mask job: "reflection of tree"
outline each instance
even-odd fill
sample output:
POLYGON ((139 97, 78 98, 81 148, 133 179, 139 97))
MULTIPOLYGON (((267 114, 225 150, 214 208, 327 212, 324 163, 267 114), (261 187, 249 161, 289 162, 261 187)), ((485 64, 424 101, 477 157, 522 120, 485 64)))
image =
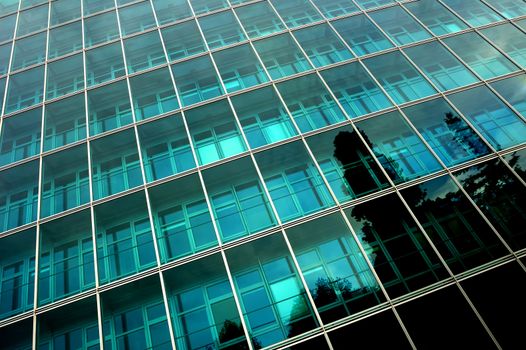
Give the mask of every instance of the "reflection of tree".
MULTIPOLYGON (((219 333, 219 339, 220 343, 224 343, 230 340, 242 337, 244 336, 244 332, 242 326, 237 322, 229 320, 225 320, 221 329, 219 333)), ((237 343, 222 349, 237 350, 247 350, 248 347, 245 341, 240 341, 237 343)), ((258 339, 253 337, 252 342, 255 349, 259 349, 263 347, 258 339)))
POLYGON ((464 121, 460 117, 455 115, 451 112, 446 112, 444 118, 444 122, 453 135, 454 140, 456 141, 458 145, 463 145, 468 147, 474 155, 484 154, 488 152, 488 148, 482 141, 464 121))
POLYGON ((344 299, 350 297, 352 293, 352 286, 351 282, 344 278, 339 277, 337 278, 320 278, 316 282, 314 287, 311 291, 312 296, 316 305, 319 307, 329 304, 337 300, 337 296, 336 291, 340 291, 344 299))

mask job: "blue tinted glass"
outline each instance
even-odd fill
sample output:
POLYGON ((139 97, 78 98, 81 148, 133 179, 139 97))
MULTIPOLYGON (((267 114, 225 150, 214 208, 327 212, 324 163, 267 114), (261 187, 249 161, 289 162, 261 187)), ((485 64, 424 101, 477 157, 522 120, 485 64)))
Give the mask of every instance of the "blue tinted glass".
POLYGON ((48 58, 54 58, 82 49, 82 24, 80 20, 66 25, 57 27, 50 30, 49 35, 48 58))
POLYGON ((504 17, 509 19, 521 16, 526 15, 526 8, 523 1, 519 0, 486 0, 486 2, 498 11, 500 15, 504 16, 504 17))
POLYGON ((126 82, 121 80, 121 81, 95 89, 88 91, 88 109, 90 124, 90 135, 94 135, 132 123, 132 117, 128 89, 126 82))
MULTIPOLYGON (((36 64, 43 62, 45 58, 46 33, 40 33, 35 35, 16 40, 15 43, 13 57, 13 61, 10 69, 13 71, 36 64)), ((5 65, 7 65, 9 57, 6 57, 5 65)))
POLYGON ((513 106, 522 116, 526 118, 526 74, 498 81, 491 84, 501 96, 513 106))
POLYGON ((171 61, 194 55, 202 52, 206 49, 203 40, 196 23, 195 20, 191 20, 168 27, 162 29, 161 31, 164 43, 167 51, 168 57, 171 61))
POLYGON ((2 76, 6 74, 7 73, 10 55, 11 53, 12 43, 6 43, 8 44, 0 45, 0 76, 2 76))
POLYGON ((230 10, 212 15, 199 18, 199 22, 209 48, 212 49, 232 44, 245 40, 245 38, 241 28, 234 15, 230 10))
POLYGON ((48 19, 48 12, 49 6, 47 4, 40 6, 31 8, 24 11, 20 12, 18 20, 17 31, 17 37, 38 31, 47 27, 48 19))
POLYGON ((190 0, 190 2, 196 15, 228 7, 228 3, 227 0, 190 0))
POLYGON ((286 28, 267 1, 259 2, 245 6, 239 7, 235 9, 237 15, 245 30, 250 38, 254 38, 265 35, 285 29, 286 28))
POLYGON ((122 55, 122 51, 121 44, 117 42, 112 44, 99 47, 86 51, 86 78, 88 87, 94 85, 102 83, 106 81, 115 79, 125 74, 124 63, 122 55))
POLYGON ((46 105, 44 121, 45 125, 45 129, 44 150, 49 150, 86 138, 86 111, 84 103, 84 94, 78 94, 46 105))
POLYGON ((499 48, 507 54, 517 63, 522 67, 526 67, 526 34, 516 27, 509 23, 481 30, 481 33, 492 41, 499 48))
POLYGON ((72 56, 49 63, 47 69, 46 99, 50 99, 58 97, 84 88, 83 63, 83 59, 81 54, 72 56))
POLYGON ((44 66, 33 68, 11 76, 8 89, 7 90, 7 96, 5 109, 5 113, 9 113, 42 102, 43 94, 44 66))
POLYGON ((111 11, 95 16, 87 18, 84 23, 84 34, 85 46, 88 47, 109 41, 116 39, 119 35, 119 31, 117 25, 117 16, 115 11, 111 11))
POLYGON ((436 35, 440 35, 457 32, 467 28, 467 25, 437 1, 433 0, 420 0, 422 1, 410 2, 403 5, 436 35))
POLYGON ((299 26, 313 22, 318 21, 322 19, 320 15, 308 0, 273 0, 272 2, 278 13, 289 28, 291 28, 299 26))
POLYGON ((397 6, 373 12, 370 14, 372 18, 390 37, 393 41, 399 45, 402 45, 426 39, 432 36, 415 20, 405 11, 400 7, 397 6))
POLYGON ((356 3, 360 6, 365 9, 367 9, 384 5, 393 3, 396 1, 392 0, 355 0, 356 3))
POLYGON ((122 35, 129 35, 138 32, 143 31, 156 25, 151 6, 149 2, 142 2, 137 4, 122 8, 118 11, 119 15, 120 23, 122 31, 122 35))
POLYGON ((165 24, 171 22, 185 18, 190 17, 192 14, 187 0, 152 0, 152 1, 156 14, 159 25, 165 24))
POLYGON ((37 108, 23 113, 12 116, 3 120, 0 142, 0 166, 15 162, 35 155, 40 152, 40 133, 42 113, 42 108, 37 108))
POLYGON ((2 42, 13 38, 15 26, 17 16, 18 15, 15 14, 1 18, 0 19, 0 42, 2 42))
POLYGON ((487 6, 480 1, 472 0, 467 1, 465 0, 444 0, 444 3, 456 12, 472 26, 479 26, 498 21, 503 19, 500 16, 487 6))
POLYGON ((355 4, 348 0, 313 0, 312 2, 314 3, 326 18, 331 18, 359 11, 358 7, 355 4))
POLYGON ((154 67, 158 65, 166 63, 166 60, 160 37, 157 31, 153 31, 142 35, 137 36, 124 40, 124 46, 128 70, 129 73, 137 72, 146 69, 154 67))
POLYGON ((359 15, 335 21, 332 23, 335 28, 352 49, 354 53, 360 56, 387 49, 393 46, 377 27, 369 21, 365 15, 359 15))

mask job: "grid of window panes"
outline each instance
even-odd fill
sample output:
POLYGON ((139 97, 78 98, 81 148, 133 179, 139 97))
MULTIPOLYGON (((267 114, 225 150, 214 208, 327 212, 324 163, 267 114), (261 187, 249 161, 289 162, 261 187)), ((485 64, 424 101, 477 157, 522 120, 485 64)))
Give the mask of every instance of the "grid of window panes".
POLYGON ((525 341, 521 326, 511 315, 525 315, 526 267, 526 1, 517 0, 0 0, 0 347, 10 349, 256 349, 441 348, 512 348, 525 341))

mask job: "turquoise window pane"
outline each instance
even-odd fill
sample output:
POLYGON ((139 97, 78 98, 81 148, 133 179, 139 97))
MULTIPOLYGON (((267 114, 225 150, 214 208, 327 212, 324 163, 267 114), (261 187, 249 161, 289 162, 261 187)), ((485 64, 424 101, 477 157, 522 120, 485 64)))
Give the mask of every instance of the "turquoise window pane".
POLYGON ((40 6, 31 8, 24 11, 20 12, 18 20, 17 31, 17 37, 38 31, 47 27, 48 19, 48 12, 49 6, 47 4, 40 6))
POLYGON ((179 63, 172 66, 172 69, 179 94, 183 105, 186 106, 193 104, 219 96, 224 93, 211 60, 210 56, 206 55, 201 57, 179 63))
POLYGON ((246 39, 239 24, 231 11, 226 11, 207 16, 201 17, 198 20, 209 48, 212 49, 236 43, 246 39))
POLYGON ((40 133, 42 113, 42 108, 37 108, 8 118, 4 118, 2 128, 0 148, 0 166, 12 163, 35 155, 40 152, 40 133))
POLYGON ((276 221, 272 213, 269 201, 264 192, 256 170, 250 157, 245 157, 203 171, 203 178, 210 200, 213 213, 222 241, 225 242, 267 229, 272 226, 276 225, 276 221))
POLYGON ((52 99, 84 88, 83 63, 83 59, 82 54, 76 54, 78 55, 72 56, 49 63, 47 67, 47 72, 46 99, 52 99))
POLYGON ((156 25, 151 6, 150 1, 146 2, 142 2, 129 6, 121 8, 118 12, 119 16, 122 33, 122 35, 129 35, 138 32, 146 30, 155 26, 156 25))
POLYGON ((510 56, 514 61, 521 66, 526 68, 526 34, 516 27, 509 23, 507 23, 502 25, 496 26, 481 30, 481 33, 488 38, 500 49, 510 56))
POLYGON ((343 127, 312 136, 307 138, 307 143, 327 180, 338 201, 342 203, 350 200, 385 188, 389 186, 386 178, 359 137, 358 133, 349 126, 343 127))
POLYGON ((117 16, 115 11, 111 11, 95 16, 85 19, 84 24, 84 36, 85 46, 89 47, 109 41, 113 40, 119 37, 119 31, 117 25, 117 16))
POLYGON ((393 41, 399 45, 407 44, 418 41, 424 40, 431 37, 429 33, 413 18, 405 11, 401 7, 397 6, 373 12, 370 14, 372 18, 390 37, 393 41))
POLYGON ((80 18, 81 14, 81 0, 58 0, 51 3, 50 25, 56 25, 60 24, 76 19, 80 18))
MULTIPOLYGON (((14 15, 11 15, 0 18, 0 42, 7 41, 5 40, 10 40, 13 38, 17 15, 13 14, 14 15)), ((17 8, 17 4, 14 9, 15 11, 17 8)), ((2 6, 1 4, 0 7, 2 6)))
POLYGON ((494 89, 521 114, 526 118, 526 75, 519 75, 519 76, 497 81, 491 84, 494 89))
POLYGON ((104 10, 108 9, 113 8, 115 4, 114 0, 83 0, 84 8, 84 14, 85 16, 91 14, 104 10))
POLYGON ((521 16, 526 15, 526 8, 523 2, 519 0, 503 0, 505 1, 497 0, 487 0, 486 2, 498 11, 500 15, 504 16, 504 17, 509 19, 521 16))
POLYGON ((33 308, 35 268, 35 229, 33 228, 5 237, 0 240, 1 253, 0 264, 1 271, 0 308, 0 319, 4 319, 16 315, 33 308))
POLYGON ((193 174, 150 189, 149 193, 154 219, 157 239, 162 261, 166 262, 192 254, 217 245, 217 240, 212 221, 198 175, 193 174))
POLYGON ((302 72, 311 68, 306 58, 303 54, 290 35, 286 33, 281 35, 275 36, 254 42, 254 46, 265 66, 268 72, 273 79, 276 79, 302 72))
POLYGON ((185 18, 192 16, 190 7, 187 0, 154 0, 152 1, 159 25, 162 25, 167 23, 172 22, 185 18))
POLYGON ((88 87, 105 82, 106 81, 115 79, 125 74, 124 63, 122 56, 122 51, 121 44, 117 42, 112 44, 99 47, 86 51, 86 65, 87 83, 88 87))
POLYGON ((526 30, 526 18, 525 20, 521 20, 514 22, 517 25, 524 30, 526 30))
POLYGON ((356 55, 361 56, 394 47, 377 27, 364 15, 359 15, 335 21, 332 23, 334 27, 351 48, 356 55))
POLYGON ((0 76, 7 74, 10 55, 11 55, 12 44, 11 42, 3 45, 0 45, 0 76))
POLYGON ((90 143, 93 182, 92 183, 94 199, 99 199, 141 185, 143 182, 139 161, 134 132, 132 128, 127 130, 98 139, 90 143), (112 152, 108 152, 110 148, 112 152))
POLYGON ((479 26, 502 20, 502 17, 500 16, 483 3, 479 1, 471 0, 444 0, 444 3, 449 6, 452 10, 456 12, 473 27, 479 26))
POLYGON ((281 221, 285 222, 314 213, 335 204, 329 192, 307 151, 301 142, 297 141, 255 154, 255 157, 281 221))
POLYGON ((18 227, 36 220, 38 195, 38 161, 32 161, 0 172, 0 190, 1 195, 0 199, 0 232, 2 232, 18 227))
POLYGON ((290 28, 292 28, 310 23, 321 20, 322 18, 310 1, 306 0, 273 0, 272 3, 274 7, 287 26, 290 28))
POLYGON ((347 113, 351 118, 377 111, 391 106, 391 104, 386 96, 365 70, 359 63, 353 63, 327 70, 321 71, 322 76, 329 86, 347 113))
POLYGON ((49 33, 48 58, 50 59, 62 56, 82 49, 82 25, 80 21, 78 21, 66 25, 51 29, 49 33))
POLYGON ((166 59, 159 34, 156 30, 148 33, 137 36, 124 40, 124 46, 127 64, 128 72, 131 73, 154 67, 166 63, 166 59))
POLYGON ((0 110, 2 109, 3 105, 3 100, 5 92, 6 78, 1 78, 0 81, 0 110))
POLYGON ((250 38, 255 38, 273 33, 285 29, 285 27, 268 2, 264 1, 236 8, 235 11, 238 16, 241 23, 250 38))
POLYGON ((428 96, 437 92, 434 89, 407 60, 399 51, 386 54, 365 60, 365 64, 395 102, 399 104, 428 96))
POLYGON ((263 69, 250 45, 246 44, 228 49, 219 51, 212 54, 219 71, 227 92, 232 92, 243 89, 269 81, 263 69))
POLYGON ((86 138, 86 112, 84 100, 84 94, 78 94, 46 105, 44 120, 44 130, 45 134, 44 143, 44 151, 46 151, 72 143, 86 138))
POLYGON ((241 135, 231 108, 226 100, 222 100, 217 102, 186 111, 185 116, 187 121, 190 134, 199 163, 203 165, 244 152, 247 148, 241 135))
POLYGON ((196 23, 195 20, 191 20, 168 27, 162 29, 162 35, 168 56, 171 61, 194 55, 205 51, 205 46, 203 40, 196 23))
POLYGON ((161 68, 161 69, 135 76, 130 79, 131 90, 136 120, 146 119, 157 115, 166 113, 179 108, 175 92, 168 68, 161 68))
POLYGON ((396 1, 392 0, 354 0, 359 6, 365 9, 373 8, 376 7, 393 3, 396 1))
POLYGON ((141 147, 147 180, 149 182, 163 178, 195 167, 195 163, 181 115, 177 114, 172 116, 138 126, 138 131, 141 147))
POLYGON ((467 25, 440 3, 434 0, 423 0, 415 2, 410 2, 403 5, 406 8, 426 26, 430 30, 436 35, 441 35, 449 33, 454 33, 467 28, 467 25))
POLYGON ((295 130, 292 122, 275 91, 271 86, 256 90, 232 97, 232 101, 235 109, 250 147, 254 148, 280 141, 298 134, 295 130))
POLYGON ((228 0, 189 0, 196 15, 228 7, 229 5, 227 1, 228 0))
POLYGON ((365 120, 356 124, 357 128, 368 142, 374 153, 388 174, 394 182, 399 183, 421 177, 441 169, 441 166, 432 154, 405 121, 399 112, 391 112, 376 117, 365 120))
POLYGON ((526 123, 510 109, 486 87, 482 86, 449 96, 454 105, 460 110, 495 149, 499 150, 513 146, 522 143, 526 141, 526 123))
POLYGON ((346 120, 346 118, 338 106, 317 75, 313 74, 284 82, 277 85, 278 89, 301 132, 306 132, 317 129, 346 120))
POLYGON ((434 41, 429 43, 408 48, 404 50, 409 57, 426 75, 434 84, 438 88, 442 91, 448 90, 471 84, 479 81, 457 58, 437 41, 434 41))
POLYGON ((452 166, 488 154, 490 151, 480 138, 452 108, 444 99, 440 98, 427 102, 402 109, 406 115, 422 135, 426 141, 446 166, 452 166))
MULTIPOLYGON (((46 32, 19 39, 15 41, 12 65, 11 66, 11 70, 13 71, 36 64, 43 62, 45 60, 46 40, 46 32)), ((5 63, 7 66, 9 57, 8 56, 5 63)))
POLYGON ((121 80, 121 81, 92 90, 88 90, 88 110, 90 125, 90 135, 94 135, 120 127, 129 124, 133 121, 128 90, 126 82, 121 80))
POLYGON ((321 24, 316 26, 303 29, 293 32, 294 35, 310 59, 314 66, 319 67, 331 64, 353 58, 353 54, 349 51, 333 31, 328 24, 321 24))
POLYGON ((23 9, 34 6, 39 5, 47 1, 45 0, 21 0, 21 9, 23 9))
POLYGON ((34 105, 42 102, 43 94, 44 66, 33 68, 14 75, 10 76, 9 86, 7 90, 7 96, 5 108, 5 113, 8 113, 34 105))
POLYGON ((0 12, 4 14, 8 14, 8 13, 16 11, 18 8, 19 0, 4 0, 0 6, 0 12))
POLYGON ((326 18, 332 18, 347 14, 353 13, 359 11, 358 7, 350 1, 346 0, 314 0, 312 1, 315 5, 322 13, 326 18))

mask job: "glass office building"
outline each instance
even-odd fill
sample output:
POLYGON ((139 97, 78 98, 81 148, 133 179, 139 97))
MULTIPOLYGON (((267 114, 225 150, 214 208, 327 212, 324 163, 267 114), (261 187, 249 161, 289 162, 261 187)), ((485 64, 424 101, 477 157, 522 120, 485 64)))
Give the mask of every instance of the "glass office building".
POLYGON ((0 0, 0 349, 301 349, 520 348, 526 341, 521 321, 526 310, 526 2, 519 0, 0 0))

